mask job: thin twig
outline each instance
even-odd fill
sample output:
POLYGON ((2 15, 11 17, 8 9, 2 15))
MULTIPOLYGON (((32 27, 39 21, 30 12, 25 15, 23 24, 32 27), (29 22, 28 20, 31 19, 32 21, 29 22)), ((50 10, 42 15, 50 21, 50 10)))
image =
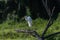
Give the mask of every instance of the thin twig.
POLYGON ((60 32, 55 32, 57 33, 50 34, 44 37, 44 39, 48 38, 52 36, 60 34, 60 32))
POLYGON ((47 0, 46 1, 45 3, 44 0, 42 0, 43 5, 45 8, 50 18, 50 13, 51 15, 50 11, 51 12, 49 8, 48 7, 47 2, 46 4, 47 0))

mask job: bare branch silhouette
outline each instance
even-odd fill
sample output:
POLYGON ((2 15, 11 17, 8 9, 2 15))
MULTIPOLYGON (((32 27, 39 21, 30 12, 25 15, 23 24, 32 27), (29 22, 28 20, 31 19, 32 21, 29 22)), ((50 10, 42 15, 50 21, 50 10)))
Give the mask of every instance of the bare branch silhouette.
MULTIPOLYGON (((46 10, 49 15, 50 18, 49 18, 49 20, 48 22, 47 25, 44 31, 43 30, 42 37, 44 37, 45 34, 48 29, 53 24, 53 19, 52 19, 53 13, 55 9, 55 6, 53 7, 52 12, 51 11, 50 8, 48 8, 48 5, 46 5, 46 3, 44 2, 44 0, 42 0, 42 2, 46 10), (50 15, 51 14, 51 15, 50 15)), ((47 2, 47 1, 46 2, 47 2)))
POLYGON ((49 9, 47 4, 47 0, 44 2, 44 0, 42 0, 43 5, 45 8, 50 18, 50 13, 51 15, 50 10, 51 9, 49 9))
POLYGON ((55 5, 51 11, 49 7, 48 9, 47 0, 43 1, 45 0, 42 0, 43 5, 45 8, 49 16, 50 17, 45 29, 42 34, 42 37, 40 37, 40 36, 36 31, 32 30, 14 30, 17 31, 19 34, 19 32, 26 33, 30 34, 35 37, 39 40, 44 40, 44 39, 52 36, 60 33, 60 32, 58 32, 53 34, 47 35, 49 36, 44 36, 46 33, 49 27, 53 24, 53 19, 54 21, 53 16, 55 8, 55 5))
POLYGON ((16 30, 16 32, 20 33, 18 32, 26 33, 30 34, 35 37, 39 40, 42 40, 40 36, 36 31, 32 30, 16 30))
POLYGON ((48 38, 52 36, 60 34, 60 32, 55 32, 57 33, 50 34, 44 37, 44 39, 48 38))

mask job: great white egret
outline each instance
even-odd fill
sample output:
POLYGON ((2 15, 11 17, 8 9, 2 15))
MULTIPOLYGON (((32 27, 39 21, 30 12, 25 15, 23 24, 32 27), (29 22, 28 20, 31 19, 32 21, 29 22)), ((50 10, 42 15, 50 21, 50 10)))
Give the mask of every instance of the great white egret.
POLYGON ((31 26, 32 28, 32 18, 29 16, 25 16, 25 20, 26 20, 30 28, 31 26))

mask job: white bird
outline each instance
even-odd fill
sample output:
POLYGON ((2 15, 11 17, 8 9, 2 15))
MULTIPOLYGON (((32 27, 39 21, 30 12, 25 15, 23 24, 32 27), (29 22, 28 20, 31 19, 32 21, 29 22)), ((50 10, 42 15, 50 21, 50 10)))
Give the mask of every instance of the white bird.
POLYGON ((32 28, 32 18, 29 16, 25 16, 25 20, 26 20, 30 28, 31 26, 32 28))

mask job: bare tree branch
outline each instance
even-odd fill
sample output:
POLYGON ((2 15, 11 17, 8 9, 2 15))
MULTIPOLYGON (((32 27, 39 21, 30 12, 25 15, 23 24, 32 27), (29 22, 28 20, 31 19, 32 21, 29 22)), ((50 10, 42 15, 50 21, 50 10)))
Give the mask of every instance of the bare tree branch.
POLYGON ((52 20, 53 13, 55 9, 55 5, 52 10, 52 12, 49 7, 48 9, 47 0, 43 1, 45 0, 42 0, 43 5, 45 8, 49 16, 50 17, 45 29, 42 34, 42 37, 40 37, 40 36, 36 31, 32 30, 15 30, 18 32, 27 33, 35 37, 39 40, 44 40, 44 38, 51 36, 49 35, 45 37, 44 36, 46 33, 48 29, 53 23, 53 18, 52 20))
POLYGON ((42 0, 42 2, 46 10, 49 15, 49 17, 50 17, 46 27, 43 33, 42 32, 42 36, 43 38, 45 34, 48 29, 53 23, 53 19, 52 18, 55 7, 55 5, 53 8, 51 13, 50 7, 49 9, 47 3, 46 5, 47 0, 46 1, 45 3, 44 0, 42 0))
POLYGON ((27 33, 35 37, 39 40, 42 40, 40 36, 41 35, 37 35, 39 34, 35 31, 31 30, 16 30, 16 32, 21 33, 19 32, 26 33, 27 33))
POLYGON ((60 32, 55 33, 51 34, 50 34, 44 37, 44 39, 48 38, 52 36, 60 34, 60 32))
POLYGON ((46 3, 47 6, 47 0, 46 0, 45 4, 46 3))
POLYGON ((52 14, 53 13, 55 9, 55 5, 52 10, 52 14))
POLYGON ((50 16, 51 12, 49 8, 48 9, 47 0, 46 1, 45 3, 44 0, 42 0, 43 5, 45 8, 50 18, 50 16))

